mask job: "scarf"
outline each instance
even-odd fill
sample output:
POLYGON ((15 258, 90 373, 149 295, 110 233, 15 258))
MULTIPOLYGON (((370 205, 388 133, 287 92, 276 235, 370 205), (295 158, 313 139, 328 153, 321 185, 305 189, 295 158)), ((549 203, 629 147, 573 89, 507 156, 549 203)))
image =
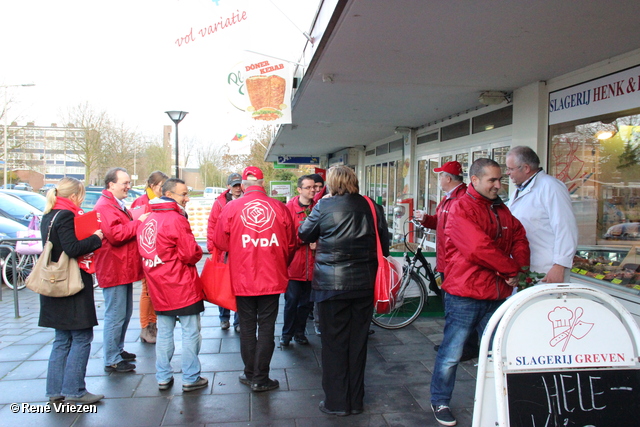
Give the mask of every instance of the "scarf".
MULTIPOLYGON (((56 202, 52 209, 55 210, 68 210, 74 213, 75 218, 76 217, 84 214, 84 211, 68 198, 60 197, 59 196, 56 198, 56 202)), ((90 274, 95 273, 95 267, 92 259, 94 254, 92 251, 91 253, 79 256, 78 259, 78 264, 81 269, 90 274)))

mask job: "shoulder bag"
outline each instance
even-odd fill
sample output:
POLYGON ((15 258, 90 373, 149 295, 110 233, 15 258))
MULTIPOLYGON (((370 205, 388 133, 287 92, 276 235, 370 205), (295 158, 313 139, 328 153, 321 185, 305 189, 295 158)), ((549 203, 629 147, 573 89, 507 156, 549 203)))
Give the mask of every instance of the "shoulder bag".
POLYGON ((370 206, 374 221, 374 225, 376 236, 378 265, 374 289, 374 308, 376 313, 383 314, 389 313, 394 309, 398 292, 400 287, 400 280, 402 273, 402 267, 397 260, 391 257, 384 257, 382 249, 378 229, 377 216, 375 206, 373 202, 369 197, 365 197, 370 206))
POLYGON ((43 251, 26 280, 26 287, 39 294, 50 297, 65 297, 73 295, 77 293, 84 288, 84 285, 76 258, 70 258, 63 250, 57 263, 51 262, 51 253, 53 246, 50 240, 50 235, 52 226, 59 212, 57 212, 49 225, 48 229, 47 240, 44 246, 43 251))

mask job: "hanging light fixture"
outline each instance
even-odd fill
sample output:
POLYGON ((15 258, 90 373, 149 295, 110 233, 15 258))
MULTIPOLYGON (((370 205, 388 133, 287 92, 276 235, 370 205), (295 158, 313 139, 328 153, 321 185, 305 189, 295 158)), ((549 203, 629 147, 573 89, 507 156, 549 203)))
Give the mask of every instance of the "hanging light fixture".
POLYGON ((594 135, 595 138, 602 141, 602 140, 606 140, 611 138, 616 134, 617 130, 617 128, 611 123, 607 124, 602 124, 597 130, 594 135))

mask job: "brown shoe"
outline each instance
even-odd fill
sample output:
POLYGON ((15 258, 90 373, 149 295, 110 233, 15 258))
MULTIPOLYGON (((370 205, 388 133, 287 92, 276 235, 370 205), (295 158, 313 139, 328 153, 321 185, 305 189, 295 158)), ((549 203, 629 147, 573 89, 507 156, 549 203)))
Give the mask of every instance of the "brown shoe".
POLYGON ((142 329, 140 335, 140 340, 147 343, 154 344, 156 343, 156 336, 153 332, 153 326, 151 326, 155 324, 149 324, 147 327, 142 329))

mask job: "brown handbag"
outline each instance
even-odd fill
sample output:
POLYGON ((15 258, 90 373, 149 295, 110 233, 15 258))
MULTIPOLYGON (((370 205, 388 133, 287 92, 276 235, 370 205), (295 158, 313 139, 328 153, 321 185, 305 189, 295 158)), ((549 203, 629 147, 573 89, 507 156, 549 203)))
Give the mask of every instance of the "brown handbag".
POLYGON ((26 287, 39 294, 50 297, 65 297, 73 295, 77 293, 84 288, 79 266, 75 258, 70 258, 63 250, 57 263, 51 262, 51 253, 53 246, 49 239, 53 223, 59 213, 58 211, 51 222, 48 229, 47 240, 44 246, 43 251, 26 280, 26 287))

